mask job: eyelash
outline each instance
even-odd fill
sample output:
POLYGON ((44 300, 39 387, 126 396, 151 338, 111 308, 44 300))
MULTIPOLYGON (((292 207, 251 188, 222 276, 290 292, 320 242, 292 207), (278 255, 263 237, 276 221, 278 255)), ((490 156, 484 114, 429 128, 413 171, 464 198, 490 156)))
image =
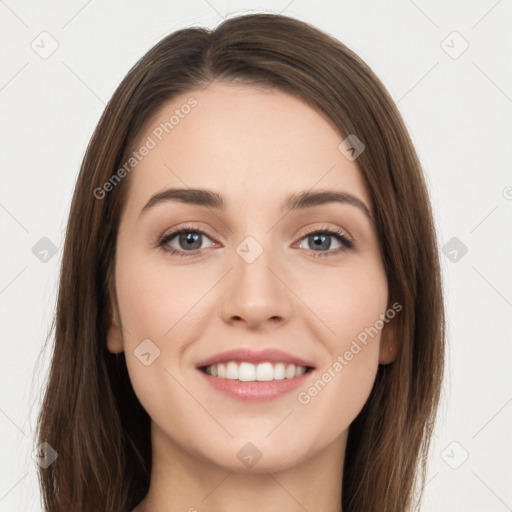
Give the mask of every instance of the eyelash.
MULTIPOLYGON (((196 255, 202 249, 196 249, 192 251, 182 251, 168 246, 167 244, 178 235, 185 233, 196 233, 204 235, 209 238, 212 239, 207 233, 193 226, 184 226, 170 233, 162 235, 158 240, 154 247, 159 248, 170 255, 185 256, 187 257, 196 255)), ((348 237, 345 232, 337 228, 320 227, 319 229, 310 232, 303 235, 300 240, 312 235, 317 234, 329 235, 338 239, 345 247, 335 250, 324 251, 320 252, 311 250, 309 251, 313 253, 312 257, 323 257, 336 255, 352 249, 354 244, 348 237)))

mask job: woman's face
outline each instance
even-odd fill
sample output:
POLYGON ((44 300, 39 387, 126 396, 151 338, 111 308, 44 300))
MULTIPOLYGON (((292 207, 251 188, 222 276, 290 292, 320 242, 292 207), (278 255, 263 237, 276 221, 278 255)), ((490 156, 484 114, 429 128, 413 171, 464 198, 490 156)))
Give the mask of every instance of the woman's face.
POLYGON ((372 203, 357 163, 338 148, 343 139, 330 122, 306 104, 284 92, 260 90, 249 86, 215 82, 204 90, 183 94, 161 108, 146 124, 136 146, 127 199, 119 227, 115 272, 120 321, 114 320, 109 332, 108 347, 111 352, 125 351, 127 366, 136 395, 152 419, 153 441, 168 456, 186 453, 198 460, 236 471, 273 471, 290 467, 332 448, 343 450, 347 430, 369 396, 379 364, 392 361, 394 342, 388 317, 388 288, 375 229, 366 211, 372 203), (337 201, 320 196, 320 192, 340 194, 337 201))

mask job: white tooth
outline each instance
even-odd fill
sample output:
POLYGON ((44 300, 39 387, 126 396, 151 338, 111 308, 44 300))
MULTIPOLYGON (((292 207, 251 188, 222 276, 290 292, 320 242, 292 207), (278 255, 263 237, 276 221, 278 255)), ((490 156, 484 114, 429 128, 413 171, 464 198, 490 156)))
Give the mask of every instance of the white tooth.
POLYGON ((243 362, 239 364, 238 373, 239 374, 238 379, 241 381, 252 381, 256 380, 256 369, 255 365, 247 362, 243 362))
POLYGON ((226 369, 226 374, 225 378, 233 380, 238 380, 239 376, 238 364, 235 362, 228 362, 226 369))
POLYGON ((284 363, 278 363, 274 365, 274 380, 281 380, 285 378, 285 367, 284 363))
POLYGON ((299 366, 296 368, 295 377, 298 377, 302 375, 306 372, 306 367, 302 366, 299 366))
POLYGON ((303 375, 307 371, 307 367, 279 362, 274 364, 267 362, 261 363, 257 365, 247 362, 238 363, 231 361, 226 364, 211 365, 205 369, 206 373, 212 376, 234 380, 239 380, 244 382, 280 380, 285 379, 289 379, 303 375))
POLYGON ((294 364, 289 364, 286 369, 285 373, 285 377, 288 379, 293 378, 295 377, 296 367, 294 364))
POLYGON ((274 370, 272 365, 269 361, 264 363, 258 364, 256 371, 256 380, 259 381, 269 381, 273 380, 274 376, 274 370))

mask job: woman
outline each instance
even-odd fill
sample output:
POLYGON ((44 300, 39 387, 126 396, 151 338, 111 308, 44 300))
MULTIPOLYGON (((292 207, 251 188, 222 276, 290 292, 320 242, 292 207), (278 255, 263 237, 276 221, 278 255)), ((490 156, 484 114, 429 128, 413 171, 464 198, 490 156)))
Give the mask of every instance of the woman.
POLYGON ((436 237, 428 195, 418 158, 394 103, 374 73, 345 45, 303 22, 282 15, 254 14, 228 19, 213 31, 200 28, 181 29, 159 42, 133 67, 112 96, 88 147, 74 193, 65 244, 55 326, 55 345, 49 380, 39 420, 38 443, 47 443, 59 454, 54 463, 38 471, 46 511, 136 511, 213 510, 408 511, 419 502, 428 448, 440 392, 444 347, 444 314, 436 237))

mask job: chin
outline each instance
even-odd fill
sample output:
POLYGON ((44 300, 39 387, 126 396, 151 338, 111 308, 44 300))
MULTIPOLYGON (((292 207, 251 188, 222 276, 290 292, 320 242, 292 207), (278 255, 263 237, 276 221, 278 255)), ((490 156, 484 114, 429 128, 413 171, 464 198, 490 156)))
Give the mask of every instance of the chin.
POLYGON ((289 469, 312 457, 314 448, 298 439, 283 442, 281 438, 277 439, 266 438, 267 433, 258 432, 251 435, 236 436, 228 441, 219 442, 216 449, 212 452, 212 446, 205 447, 201 455, 211 463, 228 471, 244 474, 273 473, 289 469))

